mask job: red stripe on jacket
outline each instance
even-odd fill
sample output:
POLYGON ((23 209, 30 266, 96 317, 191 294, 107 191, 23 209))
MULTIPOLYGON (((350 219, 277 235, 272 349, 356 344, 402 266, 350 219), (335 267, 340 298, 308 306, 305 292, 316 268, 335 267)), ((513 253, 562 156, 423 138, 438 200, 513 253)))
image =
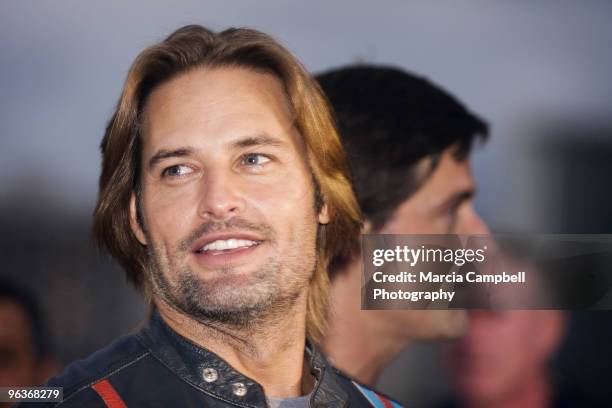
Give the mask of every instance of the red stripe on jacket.
POLYGON ((108 408, 128 408, 124 402, 115 389, 108 380, 104 379, 92 385, 92 387, 98 394, 102 399, 108 408))

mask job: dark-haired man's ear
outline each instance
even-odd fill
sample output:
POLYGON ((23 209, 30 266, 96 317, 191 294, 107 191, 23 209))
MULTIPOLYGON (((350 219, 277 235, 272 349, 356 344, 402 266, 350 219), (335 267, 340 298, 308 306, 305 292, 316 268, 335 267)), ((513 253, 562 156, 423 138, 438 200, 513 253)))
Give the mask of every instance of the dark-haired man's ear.
POLYGON ((327 203, 324 203, 321 208, 318 215, 318 222, 321 224, 328 224, 330 220, 329 214, 328 207, 327 203))
POLYGON ((138 220, 137 202, 136 193, 132 192, 130 200, 130 226, 133 233, 138 240, 141 244, 145 245, 147 244, 146 237, 142 228, 138 220))

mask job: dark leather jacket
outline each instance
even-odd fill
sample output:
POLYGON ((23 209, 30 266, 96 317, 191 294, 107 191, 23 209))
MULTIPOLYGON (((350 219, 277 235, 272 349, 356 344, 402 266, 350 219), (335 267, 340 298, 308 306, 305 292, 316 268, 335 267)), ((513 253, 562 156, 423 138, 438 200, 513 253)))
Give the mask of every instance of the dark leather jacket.
MULTIPOLYGON (((108 407, 112 408, 137 407, 266 407, 267 403, 262 386, 238 372, 217 355, 192 343, 173 331, 155 311, 148 326, 136 334, 124 336, 86 359, 71 363, 62 374, 50 380, 47 386, 63 387, 63 402, 55 405, 61 407, 108 407)), ((305 348, 310 357, 310 365, 316 384, 309 400, 310 407, 400 407, 397 403, 353 381, 331 366, 315 348, 309 345, 305 348)))

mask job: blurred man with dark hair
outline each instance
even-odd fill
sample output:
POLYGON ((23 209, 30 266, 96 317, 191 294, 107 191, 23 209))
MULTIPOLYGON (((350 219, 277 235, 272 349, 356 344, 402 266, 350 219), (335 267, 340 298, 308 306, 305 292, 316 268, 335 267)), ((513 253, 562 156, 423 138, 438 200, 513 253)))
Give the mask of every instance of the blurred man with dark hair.
POLYGON ((36 386, 41 384, 58 371, 58 364, 51 352, 50 341, 39 306, 32 295, 23 288, 8 280, 0 280, 0 387, 17 387, 36 386))
MULTIPOLYGON (((383 234, 486 234, 489 230, 471 206, 476 187, 470 171, 469 153, 475 138, 487 138, 487 124, 470 112, 454 97, 427 80, 390 67, 374 66, 355 66, 335 70, 319 75, 318 80, 336 112, 338 129, 348 154, 358 200, 366 219, 364 232, 383 234)), ((466 321, 465 311, 458 310, 398 311, 360 311, 361 272, 362 268, 359 253, 355 251, 352 257, 336 264, 332 292, 332 309, 330 315, 330 330, 324 343, 328 356, 340 368, 367 384, 374 384, 384 367, 390 362, 414 339, 455 337, 463 333, 466 321)))

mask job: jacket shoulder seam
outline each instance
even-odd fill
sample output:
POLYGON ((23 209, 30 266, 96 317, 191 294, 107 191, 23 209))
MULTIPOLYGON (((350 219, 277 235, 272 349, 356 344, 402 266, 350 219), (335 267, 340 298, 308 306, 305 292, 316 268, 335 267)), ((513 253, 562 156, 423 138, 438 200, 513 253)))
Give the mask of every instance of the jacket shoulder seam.
POLYGON ((127 362, 119 367, 114 369, 99 376, 95 377, 95 379, 89 381, 84 385, 83 385, 73 392, 66 398, 62 401, 55 405, 55 407, 59 407, 65 402, 71 399, 82 391, 90 387, 94 384, 100 381, 108 378, 141 360, 150 354, 152 354, 147 350, 136 357, 132 360, 127 362))

